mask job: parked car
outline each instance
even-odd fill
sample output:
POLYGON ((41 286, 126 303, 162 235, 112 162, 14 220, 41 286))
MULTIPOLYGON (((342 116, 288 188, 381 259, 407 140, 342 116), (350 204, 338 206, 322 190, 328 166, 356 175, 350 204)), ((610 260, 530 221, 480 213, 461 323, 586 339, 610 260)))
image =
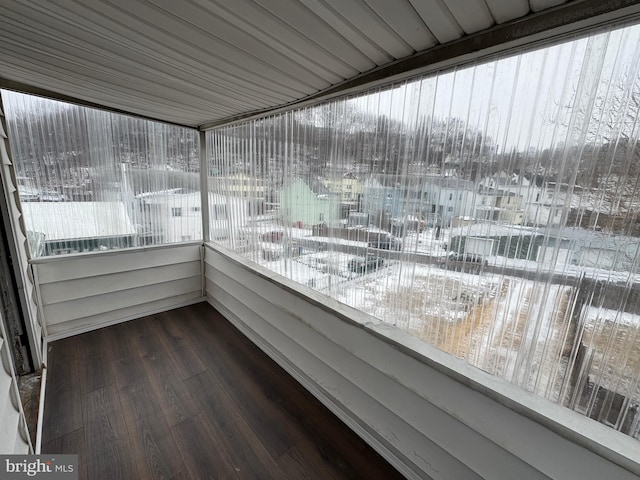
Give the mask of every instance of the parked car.
POLYGON ((365 257, 355 257, 351 259, 348 263, 348 269, 353 272, 357 273, 362 274, 369 272, 374 271, 380 268, 384 265, 384 259, 376 256, 369 256, 365 257))
POLYGON ((46 191, 42 193, 40 197, 40 201, 45 202, 64 202, 67 200, 66 197, 58 192, 54 191, 46 191))
POLYGON ((400 251, 402 248, 402 241, 399 239, 391 235, 380 235, 377 240, 370 240, 367 247, 372 248, 400 251))
POLYGON ((488 261, 482 256, 473 254, 457 254, 453 253, 447 257, 442 261, 442 266, 445 268, 457 271, 465 271, 471 273, 478 273, 482 267, 488 265, 488 261))

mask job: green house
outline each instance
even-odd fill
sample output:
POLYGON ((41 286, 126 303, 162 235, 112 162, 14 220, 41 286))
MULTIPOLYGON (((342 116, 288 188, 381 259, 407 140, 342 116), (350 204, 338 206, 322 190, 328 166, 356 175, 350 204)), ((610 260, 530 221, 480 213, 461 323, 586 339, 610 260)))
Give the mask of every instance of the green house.
POLYGON ((319 182, 315 192, 307 183, 300 179, 293 179, 280 190, 280 207, 283 220, 287 224, 307 227, 323 223, 330 225, 334 225, 339 220, 339 203, 338 199, 322 191, 319 182))

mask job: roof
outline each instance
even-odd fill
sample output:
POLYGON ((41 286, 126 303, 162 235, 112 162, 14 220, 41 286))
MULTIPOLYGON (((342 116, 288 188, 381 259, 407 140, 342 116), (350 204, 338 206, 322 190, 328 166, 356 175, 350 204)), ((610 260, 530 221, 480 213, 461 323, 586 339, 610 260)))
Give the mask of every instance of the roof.
POLYGON ((27 230, 44 234, 46 241, 117 237, 135 235, 136 231, 127 213, 125 205, 120 202, 24 202, 22 206, 27 230))
POLYGON ((502 171, 497 174, 492 176, 483 178, 479 183, 481 185, 486 185, 488 188, 490 185, 503 186, 529 187, 531 183, 528 179, 521 175, 514 174, 508 174, 502 171))
POLYGON ((640 8, 635 1, 565 0, 240 0, 153 0, 70 2, 55 0, 3 0, 0 12, 0 87, 95 105, 188 126, 201 126, 279 107, 315 96, 357 87, 426 68, 439 68, 452 58, 471 61, 507 46, 582 29, 595 23, 637 14, 640 8))
POLYGON ((615 236, 606 233, 578 227, 549 227, 543 228, 509 224, 487 223, 477 223, 452 229, 450 233, 451 237, 460 236, 489 237, 487 238, 502 237, 534 236, 569 242, 580 248, 621 250, 626 251, 630 249, 634 252, 639 248, 637 238, 635 237, 619 235, 615 236))
MULTIPOLYGON (((178 207, 182 206, 189 207, 197 207, 201 206, 202 195, 200 191, 186 191, 190 189, 175 188, 167 190, 151 192, 146 192, 135 196, 136 199, 141 201, 145 204, 152 205, 163 205, 171 207, 178 207)), ((241 203, 245 200, 241 198, 233 200, 228 198, 226 195, 212 192, 208 192, 209 204, 215 204, 241 203)))
POLYGON ((308 182, 301 178, 293 178, 285 183, 280 191, 285 191, 289 190, 293 188, 300 188, 307 189, 313 194, 319 198, 326 198, 332 195, 329 189, 327 189, 320 179, 316 177, 317 178, 313 178, 308 182))

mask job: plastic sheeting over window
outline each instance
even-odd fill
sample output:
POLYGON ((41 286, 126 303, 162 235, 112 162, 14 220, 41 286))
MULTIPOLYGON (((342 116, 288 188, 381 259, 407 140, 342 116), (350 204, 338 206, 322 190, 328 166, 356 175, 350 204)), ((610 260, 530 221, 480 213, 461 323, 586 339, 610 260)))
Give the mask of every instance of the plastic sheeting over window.
POLYGON ((640 148, 638 141, 640 105, 640 27, 630 27, 547 48, 385 87, 362 94, 207 132, 211 205, 226 205, 227 221, 213 238, 276 272, 377 317, 484 370, 637 438, 640 434, 638 407, 640 400, 640 206, 640 148))
POLYGON ((23 211, 32 257, 170 243, 202 239, 202 223, 200 211, 198 133, 193 130, 11 92, 3 92, 16 180, 23 211), (171 213, 181 209, 185 214, 177 216, 171 213))

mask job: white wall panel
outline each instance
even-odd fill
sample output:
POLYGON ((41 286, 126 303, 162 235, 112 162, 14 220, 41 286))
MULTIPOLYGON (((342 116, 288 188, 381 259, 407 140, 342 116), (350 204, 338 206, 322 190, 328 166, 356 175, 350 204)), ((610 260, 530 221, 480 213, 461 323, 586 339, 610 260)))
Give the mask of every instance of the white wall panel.
POLYGON ((43 304, 48 305, 118 292, 157 284, 192 278, 200 272, 200 260, 195 261, 152 267, 143 269, 102 275, 94 277, 90 283, 84 278, 49 283, 41 283, 40 290, 43 304))
POLYGON ((145 303, 140 303, 130 307, 124 308, 117 308, 104 313, 80 318, 75 320, 71 320, 61 323, 48 326, 48 339, 51 341, 114 324, 137 319, 148 315, 152 315, 183 306, 201 302, 203 298, 200 291, 192 291, 186 294, 171 296, 166 298, 145 303))
POLYGON ((66 302, 61 302, 53 304, 43 304, 45 317, 48 326, 89 316, 107 313, 114 310, 114 307, 123 308, 132 307, 141 303, 147 303, 178 295, 201 291, 201 279, 198 271, 195 276, 184 279, 166 282, 158 284, 154 283, 141 287, 134 288, 87 297, 66 302))
POLYGON ((122 251, 58 257, 44 257, 32 262, 37 276, 43 315, 47 333, 52 338, 58 338, 194 302, 202 299, 202 275, 201 246, 196 244, 122 251))
POLYGON ((410 478, 551 478, 564 479, 635 478, 640 471, 636 441, 562 408, 528 394, 417 341, 403 338, 402 333, 372 318, 355 311, 258 267, 256 272, 246 261, 206 247, 205 251, 207 299, 212 304, 406 475, 410 478), (418 355, 397 344, 400 338, 417 344, 412 346, 418 355))
POLYGON ((93 276, 105 275, 166 265, 172 265, 189 262, 200 261, 200 245, 192 245, 185 246, 178 245, 171 247, 162 247, 155 249, 134 249, 100 254, 90 253, 90 254, 43 258, 31 262, 38 266, 38 277, 40 285, 68 280, 86 278, 89 273, 93 276))

